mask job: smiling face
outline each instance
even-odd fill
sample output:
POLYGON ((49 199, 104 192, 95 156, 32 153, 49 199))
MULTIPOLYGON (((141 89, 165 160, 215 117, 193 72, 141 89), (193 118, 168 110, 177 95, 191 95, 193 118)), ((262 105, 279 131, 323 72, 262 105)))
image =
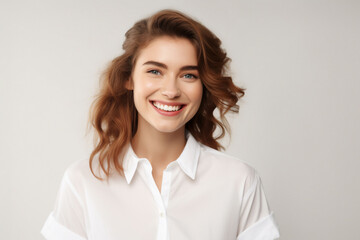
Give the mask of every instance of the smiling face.
POLYGON ((138 112, 138 131, 156 130, 165 133, 170 133, 178 131, 185 131, 185 124, 195 115, 199 108, 201 102, 203 90, 201 81, 199 77, 197 58, 197 51, 191 42, 184 38, 177 38, 166 36, 161 36, 151 41, 150 44, 141 50, 136 62, 133 70, 129 88, 133 89, 135 106, 138 112))

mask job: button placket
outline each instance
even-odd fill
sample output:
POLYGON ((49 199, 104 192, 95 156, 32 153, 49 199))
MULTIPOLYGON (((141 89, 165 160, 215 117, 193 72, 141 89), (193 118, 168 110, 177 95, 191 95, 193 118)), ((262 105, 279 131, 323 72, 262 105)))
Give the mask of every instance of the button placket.
POLYGON ((166 209, 167 209, 169 198, 171 183, 171 179, 172 173, 170 171, 166 170, 163 173, 162 185, 161 192, 162 199, 166 209))
POLYGON ((150 190, 159 209, 165 211, 163 203, 162 198, 157 187, 153 177, 152 174, 152 169, 151 165, 148 160, 146 160, 143 165, 144 175, 146 184, 147 184, 150 190))
MULTIPOLYGON (((159 225, 158 229, 157 240, 166 240, 168 235, 167 223, 166 214, 166 210, 165 203, 162 196, 162 193, 160 193, 157 187, 154 179, 152 175, 152 167, 150 163, 147 159, 144 159, 142 166, 143 177, 151 192, 158 208, 159 214, 159 225)), ((169 186, 168 180, 164 180, 166 181, 165 186, 169 186)), ((163 191, 163 187, 164 179, 163 177, 162 185, 162 189, 163 191)), ((165 192, 170 192, 167 190, 165 190, 165 192)), ((170 178, 166 177, 166 179, 170 178)))

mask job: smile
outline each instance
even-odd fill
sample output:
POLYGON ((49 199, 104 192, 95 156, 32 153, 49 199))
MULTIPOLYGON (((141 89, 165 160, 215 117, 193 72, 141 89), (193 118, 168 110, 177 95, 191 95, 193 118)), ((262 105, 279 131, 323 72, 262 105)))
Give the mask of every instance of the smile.
POLYGON ((159 109, 163 111, 170 112, 175 112, 180 110, 185 105, 168 105, 162 104, 158 102, 153 101, 152 103, 154 107, 155 106, 158 110, 159 109))

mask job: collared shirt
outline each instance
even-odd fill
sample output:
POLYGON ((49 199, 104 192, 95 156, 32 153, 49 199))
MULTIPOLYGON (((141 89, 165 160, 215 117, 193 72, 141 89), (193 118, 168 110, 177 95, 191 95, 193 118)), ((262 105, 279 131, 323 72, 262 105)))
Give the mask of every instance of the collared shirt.
POLYGON ((78 161, 71 165, 65 172, 57 198, 54 211, 50 214, 41 231, 44 237, 49 240, 117 240, 121 239, 132 240, 143 240, 147 239, 162 240, 189 240, 193 239, 222 240, 272 240, 279 237, 279 232, 267 202, 259 176, 255 170, 243 161, 220 152, 199 143, 188 133, 186 145, 182 153, 176 161, 171 162, 163 172, 161 193, 158 189, 152 175, 152 168, 150 162, 146 159, 137 157, 130 145, 126 151, 123 163, 125 178, 119 174, 112 174, 107 181, 100 181, 93 176, 89 168, 88 161, 78 161))

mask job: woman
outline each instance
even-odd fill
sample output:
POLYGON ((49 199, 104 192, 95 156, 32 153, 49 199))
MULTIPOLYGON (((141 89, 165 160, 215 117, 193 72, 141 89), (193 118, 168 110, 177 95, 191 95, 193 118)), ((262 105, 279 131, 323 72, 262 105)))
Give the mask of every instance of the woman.
POLYGON ((243 162, 218 151, 221 147, 218 141, 224 134, 227 127, 225 115, 229 111, 238 112, 237 100, 244 95, 244 90, 236 86, 226 72, 229 59, 221 48, 219 39, 204 26, 185 15, 176 11, 164 10, 136 23, 126 34, 126 39, 123 45, 124 53, 113 60, 104 75, 101 91, 93 105, 91 121, 98 134, 98 140, 89 161, 78 161, 68 168, 64 175, 54 211, 49 216, 41 232, 48 239, 99 239, 103 240, 122 239, 209 239, 270 240, 278 237, 278 231, 267 203, 260 179, 255 170, 243 162), (212 114, 217 107, 220 115, 220 121, 212 114), (216 127, 221 131, 218 137, 213 137, 216 127))

